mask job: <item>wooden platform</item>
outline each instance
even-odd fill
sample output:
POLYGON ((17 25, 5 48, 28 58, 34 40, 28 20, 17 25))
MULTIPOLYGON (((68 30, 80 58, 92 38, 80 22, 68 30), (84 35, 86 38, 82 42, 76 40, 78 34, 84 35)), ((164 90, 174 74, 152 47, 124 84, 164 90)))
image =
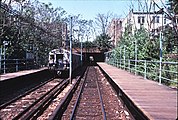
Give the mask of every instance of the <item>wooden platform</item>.
POLYGON ((41 68, 39 69, 27 70, 15 72, 13 73, 8 73, 0 75, 0 81, 1 81, 14 78, 17 77, 29 74, 41 71, 46 69, 48 68, 41 68))
POLYGON ((163 85, 159 85, 159 83, 149 80, 145 80, 144 78, 140 76, 136 76, 133 74, 115 67, 107 64, 105 63, 97 63, 112 79, 119 87, 144 114, 151 120, 176 120, 177 118, 178 111, 177 110, 177 99, 178 93, 177 95, 177 90, 173 89, 163 85))

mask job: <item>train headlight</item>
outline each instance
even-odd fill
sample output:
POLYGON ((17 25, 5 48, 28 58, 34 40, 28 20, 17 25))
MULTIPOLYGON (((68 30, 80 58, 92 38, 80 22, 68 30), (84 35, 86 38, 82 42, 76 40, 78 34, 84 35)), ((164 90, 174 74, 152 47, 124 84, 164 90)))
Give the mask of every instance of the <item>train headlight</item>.
POLYGON ((66 67, 66 63, 64 66, 64 69, 66 69, 67 65, 66 67))

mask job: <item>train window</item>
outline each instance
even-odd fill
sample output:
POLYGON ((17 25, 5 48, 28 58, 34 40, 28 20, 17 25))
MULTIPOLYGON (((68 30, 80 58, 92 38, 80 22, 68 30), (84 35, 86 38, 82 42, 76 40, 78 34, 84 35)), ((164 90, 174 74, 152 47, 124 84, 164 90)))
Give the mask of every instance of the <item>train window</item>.
POLYGON ((63 54, 56 54, 56 59, 63 59, 63 54))
POLYGON ((53 64, 54 62, 54 55, 50 55, 49 58, 49 65, 53 64))
POLYGON ((50 60, 53 59, 54 59, 54 55, 50 55, 50 60))

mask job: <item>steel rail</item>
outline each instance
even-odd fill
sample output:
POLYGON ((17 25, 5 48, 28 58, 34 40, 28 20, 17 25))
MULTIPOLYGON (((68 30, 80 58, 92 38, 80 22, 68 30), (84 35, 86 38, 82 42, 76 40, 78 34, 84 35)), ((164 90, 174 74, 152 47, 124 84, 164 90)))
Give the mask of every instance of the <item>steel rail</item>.
POLYGON ((73 120, 74 116, 75 113, 80 100, 81 94, 83 90, 85 81, 86 81, 86 77, 88 73, 88 70, 90 69, 87 68, 84 78, 83 82, 80 88, 80 90, 77 97, 76 101, 74 105, 74 107, 72 111, 72 113, 70 117, 70 120, 73 120))
POLYGON ((99 87, 97 74, 95 69, 96 76, 96 80, 97 78, 96 83, 98 92, 100 100, 102 110, 103 118, 105 120, 107 120, 106 116, 106 112, 105 112, 103 100, 101 94, 100 88, 99 87))
POLYGON ((53 78, 51 78, 51 79, 33 88, 20 95, 5 103, 1 105, 0 104, 0 109, 2 109, 14 102, 28 94, 34 91, 47 83, 55 79, 53 78))
MULTIPOLYGON (((61 81, 60 83, 55 86, 49 91, 43 95, 41 97, 28 107, 16 116, 13 118, 15 120, 20 118, 24 115, 32 108, 42 100, 48 95, 50 94, 51 95, 52 94, 53 96, 52 92, 58 87, 62 88, 61 87, 68 81, 61 81)), ((31 114, 34 112, 29 113, 31 114)), ((45 100, 47 101, 46 98, 45 100)))
POLYGON ((48 119, 49 120, 61 119, 62 115, 68 104, 72 98, 72 97, 80 82, 80 81, 84 74, 85 70, 83 70, 81 74, 77 79, 73 86, 68 93, 67 93, 62 101, 56 108, 52 114, 48 119))
POLYGON ((64 88, 69 84, 69 80, 66 80, 65 82, 60 85, 60 87, 48 94, 48 95, 45 99, 41 101, 39 105, 34 108, 34 109, 24 116, 23 115, 22 120, 37 119, 38 116, 40 116, 41 112, 42 114, 44 110, 45 112, 45 109, 49 106, 53 99, 57 97, 57 95, 61 93, 64 88))

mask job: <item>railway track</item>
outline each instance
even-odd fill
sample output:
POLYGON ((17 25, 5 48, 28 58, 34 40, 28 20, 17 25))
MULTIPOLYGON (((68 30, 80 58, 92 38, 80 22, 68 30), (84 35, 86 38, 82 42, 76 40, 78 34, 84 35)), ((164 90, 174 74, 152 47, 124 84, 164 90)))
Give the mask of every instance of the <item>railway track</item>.
POLYGON ((69 81, 70 80, 64 80, 54 79, 47 82, 47 83, 41 86, 36 89, 31 90, 31 91, 24 94, 25 95, 20 96, 13 100, 1 106, 0 113, 0 118, 3 120, 7 119, 27 119, 32 118, 35 116, 34 114, 40 113, 48 104, 52 99, 56 95, 58 94, 68 85, 69 81))
MULTIPOLYGON (((0 106, 0 119, 3 120, 11 119, 14 120, 22 120, 37 119, 41 120, 43 119, 47 119, 51 116, 53 116, 53 112, 59 104, 60 106, 61 102, 62 102, 66 101, 66 97, 67 97, 70 90, 71 92, 79 81, 80 77, 80 74, 78 74, 76 78, 73 78, 73 82, 71 85, 69 79, 65 80, 59 79, 52 79, 32 89, 17 97, 12 100, 7 102, 0 106)), ((81 71, 80 71, 81 73, 83 72, 81 71)))
POLYGON ((93 119, 104 120, 109 119, 134 120, 134 119, 123 103, 118 97, 117 95, 112 89, 111 85, 107 81, 103 74, 101 72, 98 66, 91 66, 87 67, 83 67, 78 76, 72 80, 72 84, 69 84, 69 79, 67 80, 54 79, 49 81, 45 84, 23 95, 0 107, 0 119, 4 120, 9 119, 27 120, 32 119, 42 120, 46 119, 50 120, 59 119, 65 120, 82 119, 93 119))
MULTIPOLYGON (((53 79, 54 78, 50 79, 44 82, 42 82, 38 85, 35 87, 30 88, 32 89, 26 90, 28 91, 21 90, 21 93, 18 93, 20 94, 14 97, 13 98, 13 99, 8 100, 4 103, 0 105, 0 109, 4 108, 10 104, 14 102, 28 94, 29 94, 42 86, 49 82, 53 80, 53 79)), ((26 88, 25 86, 24 89, 26 88)), ((7 94, 9 93, 4 93, 7 94)))
POLYGON ((71 115, 71 119, 80 119, 84 118, 89 119, 101 119, 106 120, 106 115, 104 107, 103 100, 101 95, 100 88, 98 84, 98 77, 96 71, 96 70, 93 66, 88 68, 88 73, 86 77, 83 86, 84 84, 83 90, 80 91, 79 94, 82 94, 80 98, 76 100, 76 104, 74 108, 73 109, 73 114, 71 115), (79 103, 80 101, 80 104, 78 104, 79 103), (77 103, 78 105, 77 107, 77 103))
POLYGON ((130 113, 122 101, 117 95, 112 88, 112 86, 108 83, 106 79, 97 66, 90 66, 86 71, 84 76, 81 80, 78 87, 73 96, 73 97, 68 106, 63 114, 59 119, 66 120, 83 119, 87 119, 96 120, 94 119, 101 120, 111 119, 122 120, 134 120, 133 116, 130 113))

